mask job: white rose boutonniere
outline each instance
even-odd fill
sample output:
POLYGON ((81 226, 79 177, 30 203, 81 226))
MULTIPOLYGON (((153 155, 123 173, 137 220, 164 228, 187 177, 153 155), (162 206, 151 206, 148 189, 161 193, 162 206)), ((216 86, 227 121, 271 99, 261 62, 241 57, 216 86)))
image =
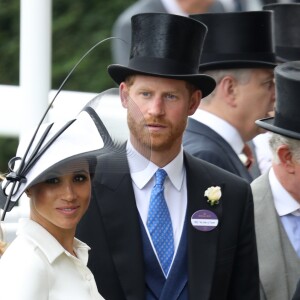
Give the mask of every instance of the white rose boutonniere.
POLYGON ((212 206, 218 204, 221 197, 222 196, 221 189, 219 186, 213 186, 211 187, 210 187, 205 191, 204 196, 207 197, 208 200, 206 201, 212 206))
POLYGON ((246 166, 247 164, 248 158, 247 157, 244 153, 240 153, 242 154, 239 154, 239 158, 243 164, 244 165, 246 166))

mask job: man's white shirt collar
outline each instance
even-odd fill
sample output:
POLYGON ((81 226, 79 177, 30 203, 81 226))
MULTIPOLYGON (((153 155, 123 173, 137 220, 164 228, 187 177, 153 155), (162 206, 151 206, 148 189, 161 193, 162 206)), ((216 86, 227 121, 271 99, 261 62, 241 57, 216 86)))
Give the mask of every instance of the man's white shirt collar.
POLYGON ((202 123, 209 127, 217 133, 232 147, 234 151, 237 155, 241 154, 242 151, 244 146, 244 143, 237 129, 230 124, 228 122, 213 114, 208 112, 201 109, 197 109, 195 113, 191 117, 197 121, 202 123))
POLYGON ((269 180, 276 210, 279 216, 283 216, 289 214, 300 215, 299 213, 300 209, 300 205, 286 190, 281 184, 277 178, 273 169, 274 168, 271 168, 269 174, 269 180))
MULTIPOLYGON (((127 144, 127 153, 130 153, 132 155, 127 155, 131 176, 132 179, 137 187, 141 190, 153 177, 153 176, 158 169, 158 166, 157 166, 146 158, 136 151, 128 139, 127 144)), ((181 147, 180 153, 176 157, 176 158, 163 168, 167 173, 170 180, 174 187, 178 190, 180 190, 183 183, 184 174, 183 161, 183 148, 181 147)))
MULTIPOLYGON (((164 186, 165 188, 166 202, 168 206, 172 222, 174 237, 175 254, 177 251, 181 236, 184 224, 186 212, 187 202, 186 173, 184 162, 183 148, 181 147, 179 154, 167 165, 162 168, 167 172, 168 176, 166 179, 164 186)), ((151 191, 155 183, 154 173, 156 172, 159 167, 154 164, 137 152, 129 141, 127 141, 127 157, 130 169, 130 173, 133 183, 133 187, 137 208, 151 243, 152 243, 151 237, 146 226, 151 195, 151 191)), ((155 247, 153 248, 156 254, 155 247)))

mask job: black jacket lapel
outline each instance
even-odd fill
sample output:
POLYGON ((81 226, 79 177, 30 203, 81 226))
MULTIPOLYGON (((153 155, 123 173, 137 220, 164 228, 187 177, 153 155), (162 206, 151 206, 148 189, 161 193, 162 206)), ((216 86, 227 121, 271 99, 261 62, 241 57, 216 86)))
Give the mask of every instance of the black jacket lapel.
POLYGON ((114 159, 114 161, 104 161, 109 167, 103 169, 107 170, 96 179, 95 186, 100 188, 98 199, 98 204, 102 217, 104 228, 107 234, 107 239, 114 264, 122 286, 127 299, 143 300, 145 293, 144 266, 141 237, 138 212, 136 205, 131 179, 125 153, 122 159, 114 159), (120 167, 119 163, 124 163, 124 168, 120 173, 120 167), (118 169, 118 173, 113 171, 118 169))
POLYGON ((204 193, 206 189, 212 186, 223 186, 222 182, 214 182, 213 177, 202 164, 200 160, 194 158, 186 154, 185 156, 185 160, 187 175, 188 203, 187 213, 188 237, 188 255, 189 285, 190 299, 193 300, 200 299, 204 300, 209 299, 212 285, 217 255, 218 240, 220 224, 222 220, 222 202, 215 206, 210 206, 204 196, 204 193), (208 210, 213 212, 217 215, 219 222, 218 226, 211 231, 206 232, 200 231, 194 228, 191 223, 191 217, 197 210, 208 210))

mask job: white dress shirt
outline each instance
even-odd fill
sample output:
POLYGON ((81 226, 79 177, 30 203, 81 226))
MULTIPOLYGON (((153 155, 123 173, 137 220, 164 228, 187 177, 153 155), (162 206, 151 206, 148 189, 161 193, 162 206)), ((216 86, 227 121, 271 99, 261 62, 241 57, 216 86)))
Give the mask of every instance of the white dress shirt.
POLYGON ((241 154, 244 147, 244 143, 237 129, 230 124, 228 122, 213 114, 208 112, 201 109, 197 109, 196 112, 190 117, 204 124, 213 130, 217 133, 232 147, 234 151, 238 156, 241 154))
POLYGON ((300 205, 285 189, 281 184, 277 178, 274 172, 273 168, 271 168, 269 174, 269 180, 274 202, 275 208, 279 216, 283 226, 293 247, 300 258, 300 205))
POLYGON ((265 133, 259 134, 255 137, 253 138, 253 142, 255 146, 255 149, 257 161, 261 174, 268 172, 272 164, 272 152, 269 145, 269 140, 271 135, 270 131, 265 133))
POLYGON ((65 250, 61 245, 50 233, 37 223, 31 220, 26 220, 22 219, 16 239, 11 243, 3 255, 0 260, 0 297, 4 300, 64 300, 68 299, 77 300, 99 300, 103 299, 98 292, 93 274, 87 267, 88 253, 89 247, 85 244, 77 239, 74 240, 74 250, 78 258, 75 257, 65 250))
MULTIPOLYGON (((186 212, 187 202, 186 173, 183 162, 183 147, 175 159, 163 168, 166 172, 168 176, 166 178, 164 184, 164 193, 167 205, 169 210, 172 223, 174 239, 174 258, 178 248, 184 224, 186 212)), ((155 183, 155 178, 154 180, 155 173, 159 167, 154 164, 138 153, 128 140, 127 147, 128 159, 137 208, 154 251, 156 253, 155 249, 152 243, 151 237, 147 228, 147 219, 151 193, 153 187, 155 183)))

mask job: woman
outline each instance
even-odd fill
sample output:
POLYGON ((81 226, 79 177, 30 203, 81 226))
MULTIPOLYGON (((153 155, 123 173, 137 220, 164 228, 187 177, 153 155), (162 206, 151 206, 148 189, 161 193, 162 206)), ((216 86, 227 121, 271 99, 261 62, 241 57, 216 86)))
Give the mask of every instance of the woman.
POLYGON ((0 225, 0 257, 2 256, 5 251, 8 245, 6 242, 4 242, 3 232, 1 227, 1 223, 0 225))
MULTIPOLYGON (((2 256, 5 251, 8 245, 5 241, 4 243, 4 236, 3 231, 1 226, 1 222, 0 225, 0 257, 2 256)), ((4 175, 0 174, 0 183, 5 179, 4 175)))
POLYGON ((103 141, 92 119, 86 112, 82 112, 77 119, 70 122, 65 126, 55 123, 49 126, 45 125, 40 128, 32 144, 28 138, 21 142, 18 148, 17 157, 13 161, 18 163, 7 176, 2 185, 1 196, 6 198, 5 210, 12 207, 25 192, 30 202, 30 218, 21 222, 16 238, 9 246, 0 260, 0 291, 1 299, 20 300, 63 300, 68 299, 77 300, 98 300, 103 299, 98 292, 94 278, 87 266, 89 246, 75 238, 76 226, 87 209, 90 200, 91 188, 91 175, 95 167, 96 157, 103 148, 103 141))

